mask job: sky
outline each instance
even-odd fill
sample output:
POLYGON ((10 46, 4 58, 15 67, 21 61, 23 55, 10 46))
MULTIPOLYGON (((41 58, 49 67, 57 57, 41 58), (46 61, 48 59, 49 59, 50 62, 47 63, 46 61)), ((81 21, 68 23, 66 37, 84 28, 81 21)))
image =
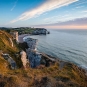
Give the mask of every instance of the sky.
POLYGON ((0 27, 41 27, 49 29, 87 29, 87 0, 0 0, 0 27))

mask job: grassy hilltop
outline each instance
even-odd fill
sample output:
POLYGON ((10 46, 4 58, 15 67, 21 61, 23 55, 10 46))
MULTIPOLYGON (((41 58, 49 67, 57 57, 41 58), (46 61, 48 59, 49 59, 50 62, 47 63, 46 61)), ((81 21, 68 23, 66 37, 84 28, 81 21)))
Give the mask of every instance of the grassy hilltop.
POLYGON ((14 44, 15 42, 15 40, 13 40, 12 36, 6 32, 5 31, 1 31, 0 29, 0 50, 4 50, 3 51, 8 53, 12 52, 16 52, 19 51, 19 50, 16 44, 15 43, 13 48, 11 45, 11 43, 9 39, 10 37, 13 41, 14 44))
POLYGON ((39 29, 44 29, 42 28, 37 28, 25 27, 12 28, 7 28, 1 27, 0 29, 3 30, 4 30, 9 33, 10 32, 17 31, 19 35, 24 34, 32 34, 33 31, 39 29))
POLYGON ((63 62, 57 62, 53 65, 52 65, 49 67, 39 68, 41 69, 37 68, 33 69, 29 67, 28 68, 27 70, 24 70, 20 64, 21 64, 20 56, 15 56, 15 54, 19 52, 21 48, 19 48, 19 47, 16 43, 12 38, 11 35, 4 31, 1 31, 0 29, 0 51, 4 52, 2 53, 8 53, 16 62, 18 67, 19 68, 15 70, 11 70, 9 66, 9 64, 2 56, 0 52, 0 87, 87 87, 87 76, 85 75, 85 71, 82 69, 71 63, 65 62, 61 61, 63 62), (10 44, 11 44, 9 40, 10 37, 13 41, 14 45, 14 47, 11 46, 10 44), (61 68, 61 63, 63 63, 63 65, 61 68))

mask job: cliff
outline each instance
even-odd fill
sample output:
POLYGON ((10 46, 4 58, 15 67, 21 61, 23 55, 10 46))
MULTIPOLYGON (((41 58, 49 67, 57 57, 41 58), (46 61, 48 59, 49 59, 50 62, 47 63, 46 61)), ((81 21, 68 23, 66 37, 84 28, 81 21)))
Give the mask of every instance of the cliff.
POLYGON ((12 70, 8 72, 6 71, 7 72, 3 75, 0 75, 0 86, 3 87, 87 87, 87 83, 86 85, 87 80, 87 76, 85 76, 85 74, 84 70, 83 70, 79 68, 75 65, 70 63, 66 63, 63 67, 64 68, 60 69, 59 64, 60 63, 56 63, 55 65, 49 67, 45 67, 42 69, 35 69, 29 68, 26 70, 20 69, 16 69, 18 70, 12 71, 12 70))
POLYGON ((4 52, 10 53, 19 51, 16 43, 15 40, 13 40, 12 36, 4 31, 1 31, 0 29, 0 50, 2 50, 4 52))
POLYGON ((46 30, 48 29, 41 28, 37 28, 31 33, 34 35, 38 35, 42 34, 45 35, 50 33, 46 30))
POLYGON ((18 32, 19 35, 24 34, 32 34, 36 35, 45 34, 49 34, 50 32, 46 30, 48 29, 42 28, 37 28, 25 27, 12 28, 6 28, 2 27, 1 30, 4 30, 9 33, 12 32, 16 32, 14 31, 18 32))
POLYGON ((5 60, 9 62, 10 65, 14 66, 14 65, 16 61, 17 66, 19 66, 19 64, 18 60, 20 60, 18 55, 18 57, 17 58, 17 54, 19 51, 20 50, 17 44, 16 43, 16 42, 12 37, 11 35, 4 31, 1 31, 0 29, 0 56, 4 58, 5 60))
POLYGON ((27 47, 26 43, 22 43, 20 47, 16 43, 9 34, 3 31, 0 31, 0 50, 1 48, 0 55, 0 87, 87 87, 87 76, 84 74, 86 74, 84 69, 82 69, 75 65, 71 63, 58 60, 54 61, 53 57, 47 55, 42 53, 42 56, 41 65, 35 68, 34 69, 28 66, 26 70, 24 69, 22 64, 21 57, 20 58, 19 53, 20 49, 24 49, 23 45, 24 47, 24 44, 27 49, 27 47), (2 55, 2 51, 4 53, 8 53, 15 61, 17 64, 17 66, 20 67, 14 70, 11 69, 9 64, 7 60, 6 61, 2 55), (12 48, 11 43, 9 39, 7 38, 11 38, 13 42, 13 46, 12 48), (48 64, 49 62, 49 66, 48 64))

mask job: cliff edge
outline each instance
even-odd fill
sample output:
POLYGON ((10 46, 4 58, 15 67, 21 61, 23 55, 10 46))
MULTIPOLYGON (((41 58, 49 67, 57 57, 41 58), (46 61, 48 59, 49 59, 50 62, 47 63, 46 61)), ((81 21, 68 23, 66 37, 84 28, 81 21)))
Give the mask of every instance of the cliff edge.
MULTIPOLYGON (((44 67, 43 64, 35 68, 28 67, 26 70, 24 69, 22 64, 21 62, 21 58, 19 54, 20 54, 19 51, 23 48, 20 48, 20 46, 16 44, 16 43, 9 34, 4 31, 0 31, 0 87, 87 87, 87 77, 84 69, 82 69, 75 65, 71 63, 58 60, 57 60, 52 64, 49 65, 51 66, 44 67), (12 58, 17 64, 17 66, 18 68, 13 70, 10 68, 10 64, 8 62, 2 55, 2 53, 6 53, 10 55, 12 58), (12 40, 11 42, 9 39, 10 37, 12 40), (12 43, 13 41, 13 46, 11 45, 12 43)), ((48 58, 51 59, 52 59, 52 57, 45 54, 42 55, 43 59, 47 59, 45 60, 47 61, 49 61, 48 58)), ((42 60, 42 61, 43 62, 44 60, 42 60)))

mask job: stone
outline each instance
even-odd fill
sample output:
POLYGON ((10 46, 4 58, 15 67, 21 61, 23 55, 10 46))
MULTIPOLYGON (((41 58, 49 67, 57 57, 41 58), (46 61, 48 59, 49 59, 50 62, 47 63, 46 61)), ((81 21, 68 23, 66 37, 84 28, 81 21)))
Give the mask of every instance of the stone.
POLYGON ((11 69, 16 69, 17 65, 16 67, 16 62, 13 60, 14 59, 10 57, 9 54, 2 54, 2 56, 3 56, 5 60, 7 60, 10 65, 11 65, 11 69))
POLYGON ((36 49, 37 41, 39 40, 36 39, 28 38, 25 40, 27 43, 29 48, 27 49, 26 50, 26 51, 30 65, 30 67, 34 68, 40 65, 41 58, 41 54, 39 52, 38 53, 36 49))
POLYGON ((26 69, 27 60, 26 57, 27 57, 26 52, 22 50, 20 53, 21 57, 21 60, 24 68, 26 69))

